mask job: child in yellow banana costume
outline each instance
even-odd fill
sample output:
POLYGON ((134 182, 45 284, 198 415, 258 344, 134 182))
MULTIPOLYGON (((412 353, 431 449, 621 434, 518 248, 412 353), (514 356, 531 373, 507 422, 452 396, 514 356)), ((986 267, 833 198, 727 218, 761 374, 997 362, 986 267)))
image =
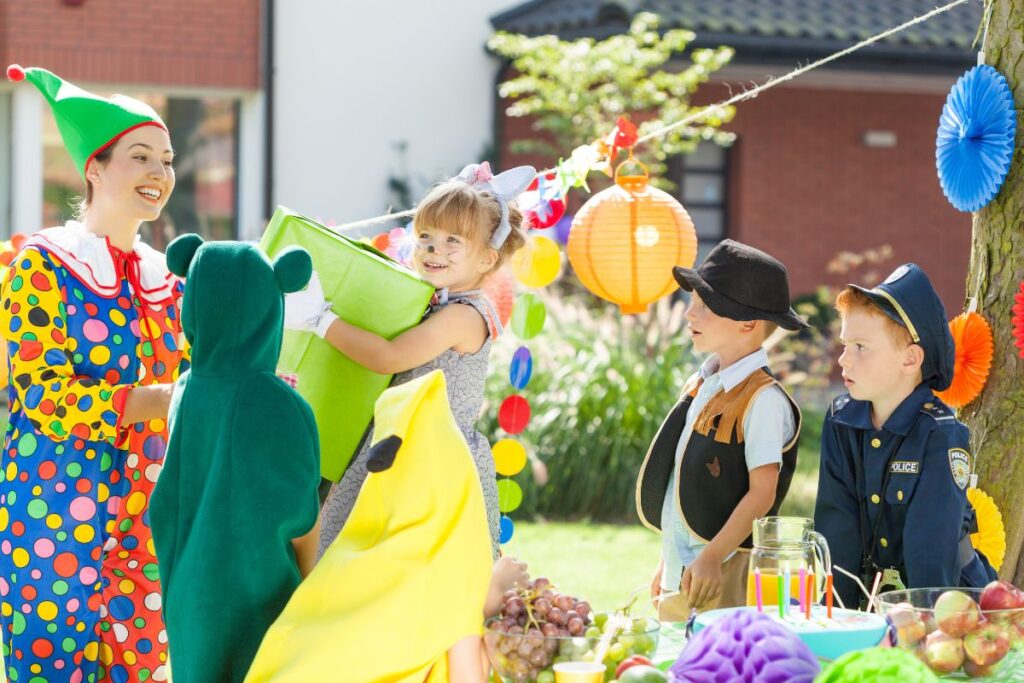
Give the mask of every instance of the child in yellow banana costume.
POLYGON ((267 633, 246 679, 247 683, 275 682, 350 681, 362 683, 460 683, 485 680, 486 665, 481 646, 482 618, 492 571, 491 544, 482 490, 472 455, 450 411, 443 373, 436 371, 385 392, 376 403, 374 441, 368 465, 369 474, 345 527, 267 633))

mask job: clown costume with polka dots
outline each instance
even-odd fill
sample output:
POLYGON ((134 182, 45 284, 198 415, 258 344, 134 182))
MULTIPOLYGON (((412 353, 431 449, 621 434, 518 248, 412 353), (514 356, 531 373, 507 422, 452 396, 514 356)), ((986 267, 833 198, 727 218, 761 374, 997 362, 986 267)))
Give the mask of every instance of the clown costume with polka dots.
MULTIPOLYGON (((148 106, 128 98, 98 98, 43 70, 11 67, 9 77, 34 83, 49 101, 70 154, 89 185, 89 204, 83 221, 43 230, 29 239, 8 270, 0 287, 0 332, 6 340, 10 366, 10 420, 0 461, 0 618, 8 679, 21 682, 167 680, 167 648, 158 571, 148 520, 148 502, 162 465, 166 441, 166 413, 172 384, 188 363, 180 341, 179 305, 182 285, 167 269, 162 255, 137 241, 133 232, 96 229, 93 224, 115 225, 119 207, 128 204, 127 215, 153 220, 119 195, 111 202, 112 186, 122 182, 118 172, 145 178, 143 189, 167 195, 173 187, 166 127, 148 106)), ((153 202, 156 216, 164 202, 153 202)))

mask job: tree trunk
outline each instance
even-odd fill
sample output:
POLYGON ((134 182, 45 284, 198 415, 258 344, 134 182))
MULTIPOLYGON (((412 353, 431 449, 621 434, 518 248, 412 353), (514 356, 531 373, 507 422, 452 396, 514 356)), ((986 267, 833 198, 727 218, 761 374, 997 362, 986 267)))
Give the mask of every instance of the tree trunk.
POLYGON ((993 497, 1002 512, 1007 534, 1007 551, 1000 573, 1003 578, 1024 586, 1024 422, 1024 359, 1019 357, 1012 333, 1012 306, 1024 275, 1024 153, 1020 147, 1024 136, 1024 119, 1021 115, 1021 104, 1024 100, 1024 0, 992 0, 993 6, 985 61, 1006 77, 1013 92, 1017 110, 1017 136, 1012 166, 998 197, 974 216, 972 249, 967 284, 967 297, 977 296, 978 310, 992 326, 995 345, 994 358, 988 383, 980 397, 962 410, 960 417, 971 429, 979 486, 993 497))

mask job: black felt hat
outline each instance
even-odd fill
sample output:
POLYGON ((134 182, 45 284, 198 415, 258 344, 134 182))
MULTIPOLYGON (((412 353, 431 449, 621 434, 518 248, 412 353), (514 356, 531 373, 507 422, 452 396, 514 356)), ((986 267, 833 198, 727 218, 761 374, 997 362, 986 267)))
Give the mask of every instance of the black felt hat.
POLYGON ((787 270, 783 264, 765 252, 727 238, 710 251, 702 264, 696 269, 674 267, 673 273, 680 287, 686 291, 695 291, 715 315, 739 321, 768 320, 788 330, 810 329, 810 325, 791 308, 787 270))

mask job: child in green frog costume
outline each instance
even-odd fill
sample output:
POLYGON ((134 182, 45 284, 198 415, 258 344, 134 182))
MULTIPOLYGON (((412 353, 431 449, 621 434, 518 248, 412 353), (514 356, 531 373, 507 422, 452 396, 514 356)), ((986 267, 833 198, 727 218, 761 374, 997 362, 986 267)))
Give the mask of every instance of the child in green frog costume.
POLYGON ((311 276, 311 259, 303 249, 285 250, 272 262, 253 246, 236 242, 204 242, 198 235, 183 235, 168 245, 167 262, 171 272, 187 278, 182 305, 182 326, 192 350, 192 367, 178 379, 169 415, 170 436, 164 467, 153 496, 150 512, 164 598, 163 604, 175 683, 242 681, 265 633, 313 564, 317 542, 319 455, 317 430, 311 409, 296 391, 275 375, 283 334, 283 294, 303 288, 311 276))

